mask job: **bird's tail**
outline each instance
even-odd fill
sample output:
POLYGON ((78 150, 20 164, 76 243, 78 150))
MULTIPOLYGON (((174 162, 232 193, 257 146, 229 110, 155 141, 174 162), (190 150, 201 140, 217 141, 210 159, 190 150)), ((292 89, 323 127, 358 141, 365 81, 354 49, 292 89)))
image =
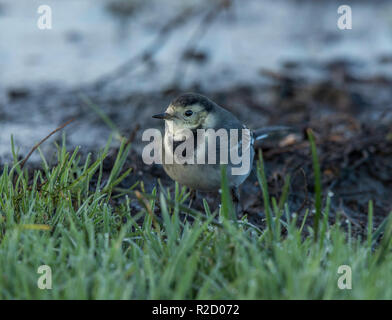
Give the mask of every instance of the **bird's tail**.
POLYGON ((283 136, 291 132, 294 132, 294 128, 286 126, 269 126, 271 127, 267 127, 259 129, 253 131, 254 135, 255 141, 266 139, 268 137, 276 136, 278 137, 283 135, 283 136))

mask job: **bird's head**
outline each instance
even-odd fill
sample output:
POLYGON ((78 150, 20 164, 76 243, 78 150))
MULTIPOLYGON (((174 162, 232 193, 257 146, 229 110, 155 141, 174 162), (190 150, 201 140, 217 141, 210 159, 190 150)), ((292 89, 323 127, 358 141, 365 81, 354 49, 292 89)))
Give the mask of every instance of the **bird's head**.
POLYGON ((164 113, 155 115, 152 118, 162 119, 172 126, 176 129, 188 129, 190 130, 213 127, 214 121, 213 115, 216 107, 215 103, 206 97, 199 94, 191 93, 187 93, 178 97, 172 101, 164 113))

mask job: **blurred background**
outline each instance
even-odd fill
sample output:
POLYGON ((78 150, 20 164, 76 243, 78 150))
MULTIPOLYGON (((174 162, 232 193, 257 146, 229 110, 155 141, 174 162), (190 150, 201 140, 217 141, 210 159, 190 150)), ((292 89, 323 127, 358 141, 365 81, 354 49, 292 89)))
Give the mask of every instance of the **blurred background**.
MULTIPOLYGON (((281 141, 265 142, 265 155, 270 172, 270 185, 279 192, 284 174, 291 173, 299 190, 292 200, 300 209, 308 198, 307 185, 311 191, 311 182, 306 179, 311 167, 304 129, 313 128, 320 147, 324 185, 339 196, 334 204, 338 208, 344 199, 346 214, 360 226, 360 215, 370 198, 374 199, 381 218, 392 208, 388 195, 392 189, 391 125, 392 121, 392 1, 344 1, 352 8, 353 30, 340 30, 337 26, 339 1, 282 0, 47 0, 43 2, 34 0, 0 1, 0 164, 11 159, 10 137, 12 133, 21 155, 25 155, 33 145, 62 123, 72 118, 77 120, 65 129, 69 146, 81 145, 84 152, 97 150, 104 146, 112 129, 99 117, 99 112, 106 114, 124 135, 134 135, 134 164, 142 147, 140 136, 143 129, 157 126, 151 115, 164 110, 175 96, 185 91, 196 91, 207 95, 233 112, 253 129, 268 125, 292 125, 298 132, 281 141), (43 3, 52 8, 52 30, 40 30, 37 26, 38 8, 43 3)), ((261 204, 256 191, 254 200, 249 196, 248 213, 261 204)), ((160 177, 161 171, 152 171, 140 164, 136 172, 149 172, 152 177, 160 177)), ((41 147, 49 156, 54 145, 47 143, 41 147)), ((30 162, 39 161, 39 154, 34 154, 30 162)))

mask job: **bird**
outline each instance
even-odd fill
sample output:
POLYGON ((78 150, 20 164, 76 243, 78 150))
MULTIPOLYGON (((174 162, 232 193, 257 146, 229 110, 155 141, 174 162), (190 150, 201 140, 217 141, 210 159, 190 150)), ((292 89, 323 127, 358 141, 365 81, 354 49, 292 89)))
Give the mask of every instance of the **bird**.
POLYGON ((242 164, 234 163, 231 158, 227 159, 226 168, 227 179, 235 209, 238 213, 240 204, 239 187, 244 182, 251 172, 255 152, 254 147, 255 141, 266 138, 270 133, 287 129, 287 127, 279 126, 251 131, 232 113, 203 95, 191 92, 183 94, 172 100, 164 113, 153 115, 153 118, 165 120, 165 130, 162 142, 162 162, 164 170, 170 178, 182 185, 186 186, 193 191, 215 192, 221 189, 221 149, 223 145, 221 139, 216 139, 215 152, 216 163, 189 161, 177 161, 175 157, 170 163, 164 160, 167 153, 173 154, 175 149, 189 137, 183 132, 191 132, 196 143, 192 144, 193 150, 184 158, 195 160, 200 153, 204 155, 209 153, 208 147, 210 134, 219 131, 227 132, 227 147, 226 151, 233 147, 237 151, 239 156, 248 155, 249 163, 239 174, 233 174, 235 168, 239 169, 242 164), (206 132, 201 141, 195 139, 200 129, 206 132), (233 129, 239 132, 237 140, 231 142, 233 138, 230 133, 233 129))

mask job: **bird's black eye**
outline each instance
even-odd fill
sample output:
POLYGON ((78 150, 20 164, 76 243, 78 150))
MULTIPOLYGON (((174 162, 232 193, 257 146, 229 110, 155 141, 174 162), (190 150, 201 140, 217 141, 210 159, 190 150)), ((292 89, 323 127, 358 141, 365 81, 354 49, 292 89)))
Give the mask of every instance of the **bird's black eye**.
POLYGON ((186 111, 185 111, 184 115, 188 117, 192 116, 193 112, 192 110, 188 110, 186 111))

